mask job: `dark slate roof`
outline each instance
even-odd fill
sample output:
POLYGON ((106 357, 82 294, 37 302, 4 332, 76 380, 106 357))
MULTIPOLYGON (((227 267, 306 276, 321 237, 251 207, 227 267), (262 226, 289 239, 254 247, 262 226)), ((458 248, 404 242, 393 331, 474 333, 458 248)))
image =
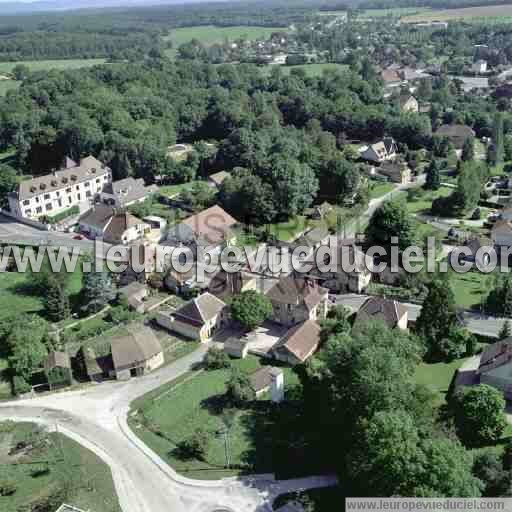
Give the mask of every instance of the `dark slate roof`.
POLYGON ((484 373, 509 363, 512 361, 512 337, 508 337, 508 338, 490 345, 484 350, 481 356, 478 372, 480 373, 484 373))
POLYGON ((105 230, 104 235, 105 240, 108 241, 117 242, 121 241, 123 233, 128 229, 135 226, 139 224, 143 224, 143 221, 142 221, 133 215, 127 212, 121 212, 115 214, 105 230))
POLYGON ((267 295, 270 300, 281 303, 298 305, 303 302, 311 310, 320 303, 328 292, 328 290, 319 286, 316 281, 300 277, 287 276, 282 278, 268 291, 267 295))
POLYGON ((104 230, 111 218, 115 213, 115 209, 109 206, 102 204, 94 205, 93 208, 81 216, 79 222, 80 223, 86 224, 100 230, 104 230))
POLYGON ((369 321, 383 321, 389 328, 395 328, 398 322, 407 311, 407 307, 396 301, 379 297, 370 297, 362 305, 357 314, 355 322, 357 324, 363 324, 369 321))

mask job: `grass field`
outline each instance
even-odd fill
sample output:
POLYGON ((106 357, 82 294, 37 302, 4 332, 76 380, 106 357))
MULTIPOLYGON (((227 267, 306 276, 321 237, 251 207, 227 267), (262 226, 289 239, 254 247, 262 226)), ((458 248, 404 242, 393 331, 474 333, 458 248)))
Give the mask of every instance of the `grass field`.
POLYGON ((430 364, 426 363, 422 363, 417 367, 414 379, 417 384, 421 384, 426 386, 437 395, 436 403, 439 405, 443 403, 451 382, 457 369, 462 365, 465 359, 461 359, 447 363, 436 363, 430 364))
POLYGON ((493 280, 492 275, 481 273, 477 271, 470 271, 472 272, 460 273, 452 272, 450 275, 450 283, 454 292, 457 305, 466 308, 473 308, 478 309, 492 287, 493 280))
POLYGON ((32 71, 36 71, 54 69, 75 69, 92 66, 105 63, 107 59, 66 59, 62 60, 49 60, 4 62, 0 62, 0 73, 10 73, 14 67, 21 64, 27 66, 32 71))
POLYGON ((410 190, 407 195, 406 204, 407 210, 411 213, 427 213, 431 210, 432 202, 435 199, 439 197, 446 197, 452 193, 454 189, 447 187, 441 187, 435 191, 428 191, 421 188, 415 188, 410 190))
POLYGON ((394 186, 392 183, 386 182, 372 182, 370 185, 370 199, 375 199, 380 197, 388 193, 393 190, 394 186))
MULTIPOLYGON (((347 65, 332 63, 315 63, 313 64, 309 64, 290 66, 280 66, 281 71, 286 74, 290 74, 292 70, 296 69, 300 69, 304 70, 307 76, 312 77, 318 77, 322 76, 325 71, 334 71, 332 70, 345 71, 349 69, 347 65)), ((265 68, 266 72, 270 73, 270 71, 276 66, 266 66, 265 68)))
POLYGON ((174 47, 178 47, 182 44, 190 41, 196 39, 207 45, 211 45, 217 43, 221 43, 227 40, 231 41, 243 37, 249 40, 254 40, 263 38, 266 39, 274 32, 288 30, 284 27, 280 28, 248 26, 218 27, 210 25, 206 26, 186 27, 172 30, 170 34, 163 39, 172 42, 174 47))
POLYGON ((171 198, 177 196, 182 192, 186 190, 191 190, 198 181, 192 181, 187 183, 175 185, 168 185, 159 187, 158 192, 163 195, 171 198))
MULTIPOLYGON (((214 479, 246 472, 255 473, 266 472, 274 470, 271 443, 262 433, 260 429, 267 431, 273 422, 268 410, 267 401, 261 400, 243 410, 233 409, 235 413, 229 436, 230 452, 233 469, 228 470, 224 468, 225 463, 224 438, 216 434, 223 426, 223 418, 222 397, 229 374, 229 370, 217 370, 187 375, 134 402, 132 408, 139 411, 136 416, 130 415, 130 424, 136 434, 174 468, 179 472, 191 478, 214 479), (185 459, 176 453, 176 446, 199 428, 205 429, 209 433, 210 441, 204 462, 196 459, 185 459)), ((244 360, 237 360, 231 362, 245 373, 250 374, 260 367, 260 360, 251 356, 244 360)), ((284 369, 286 388, 288 390, 299 382, 290 369, 284 369)))
POLYGON ((402 17, 401 21, 407 23, 413 23, 433 21, 442 21, 476 19, 480 21, 485 18, 497 18, 504 22, 503 18, 512 16, 512 5, 491 5, 489 6, 471 7, 467 8, 438 10, 427 10, 419 14, 411 15, 402 17))
POLYGON ((303 216, 299 216, 284 222, 267 225, 269 233, 279 240, 284 241, 292 241, 304 231, 311 227, 311 223, 303 216))
POLYGON ((44 506, 37 510, 56 510, 64 501, 84 510, 93 510, 97 512, 119 512, 120 510, 110 470, 97 456, 61 434, 54 433, 41 435, 33 424, 25 423, 2 423, 0 431, 0 478, 14 482, 17 491, 10 496, 0 497, 0 509, 4 512, 13 512, 21 510, 36 510, 36 504, 50 505, 48 509, 44 506), (27 452, 22 452, 20 456, 10 456, 6 453, 20 442, 32 441, 35 439, 42 439, 41 447, 27 452))
POLYGON ((430 10, 426 8, 408 7, 403 8, 379 9, 368 9, 364 11, 361 17, 366 18, 374 18, 390 16, 397 17, 420 15, 430 10))
POLYGON ((5 95, 9 90, 17 89, 19 87, 20 83, 19 81, 11 80, 4 80, 0 81, 0 97, 5 95))

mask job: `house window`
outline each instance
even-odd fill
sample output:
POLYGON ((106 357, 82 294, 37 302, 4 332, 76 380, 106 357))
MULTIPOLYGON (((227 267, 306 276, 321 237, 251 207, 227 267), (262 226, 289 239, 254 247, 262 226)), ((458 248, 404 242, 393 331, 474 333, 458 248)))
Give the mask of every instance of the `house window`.
POLYGON ((45 201, 46 200, 50 199, 50 194, 45 194, 44 197, 45 201))
POLYGON ((77 199, 80 200, 81 198, 81 196, 79 192, 77 195, 77 199))
POLYGON ((62 207, 62 199, 58 199, 58 206, 61 207, 62 207))
POLYGON ((76 185, 76 190, 79 190, 80 189, 80 185, 76 185))
POLYGON ((58 191, 56 191, 56 196, 59 197, 60 196, 60 192, 58 191))
POLYGON ((68 198, 68 203, 71 204, 72 202, 72 198, 70 195, 68 198))
POLYGON ((30 216, 31 214, 31 209, 27 209, 26 211, 25 209, 25 215, 30 216))
POLYGON ((37 204, 38 203, 40 202, 40 198, 38 197, 35 198, 37 204))
POLYGON ((40 207, 36 207, 36 213, 40 214, 41 212, 42 214, 42 207, 38 206, 40 207))
POLYGON ((23 203, 23 205, 29 205, 30 203, 30 201, 28 200, 24 200, 23 203))
POLYGON ((100 178, 98 178, 94 181, 96 181, 96 183, 100 183, 100 178))
POLYGON ((52 209, 53 208, 51 203, 48 203, 45 205, 46 211, 51 211, 52 209))
POLYGON ((67 188, 66 190, 66 194, 67 192, 68 194, 72 192, 72 189, 71 188, 67 188))
POLYGON ((87 188, 90 187, 90 182, 85 182, 84 186, 87 188))
POLYGON ((91 191, 86 191, 86 197, 91 197, 92 193, 91 195, 91 191))

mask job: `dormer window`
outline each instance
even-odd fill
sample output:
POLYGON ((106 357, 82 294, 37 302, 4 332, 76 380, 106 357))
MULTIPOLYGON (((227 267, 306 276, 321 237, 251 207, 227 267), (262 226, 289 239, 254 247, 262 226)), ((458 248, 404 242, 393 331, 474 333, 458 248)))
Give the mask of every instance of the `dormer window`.
POLYGON ((58 186, 58 184, 57 180, 52 180, 51 183, 52 187, 54 187, 58 186))
POLYGON ((36 192, 37 188, 38 187, 35 187, 34 185, 30 187, 30 191, 33 193, 34 192, 36 192))
POLYGON ((72 181, 76 181, 77 180, 77 176, 75 175, 71 175, 71 179, 72 181))
POLYGON ((62 179, 62 183, 65 184, 68 182, 68 178, 67 177, 63 177, 62 179))
POLYGON ((45 190, 46 189, 46 185, 45 183, 41 183, 39 187, 41 190, 45 190))

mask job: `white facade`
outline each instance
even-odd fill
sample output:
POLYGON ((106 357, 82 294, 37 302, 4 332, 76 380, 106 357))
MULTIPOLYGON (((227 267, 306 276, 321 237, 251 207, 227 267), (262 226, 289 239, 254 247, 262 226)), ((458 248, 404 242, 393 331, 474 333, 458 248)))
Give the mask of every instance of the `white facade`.
POLYGON ((51 174, 25 181, 20 184, 17 191, 8 197, 10 210, 15 216, 37 220, 43 216, 52 216, 73 207, 82 205, 86 206, 91 203, 95 195, 101 191, 105 184, 110 183, 112 179, 111 170, 92 157, 87 157, 80 165, 57 171, 51 174))

